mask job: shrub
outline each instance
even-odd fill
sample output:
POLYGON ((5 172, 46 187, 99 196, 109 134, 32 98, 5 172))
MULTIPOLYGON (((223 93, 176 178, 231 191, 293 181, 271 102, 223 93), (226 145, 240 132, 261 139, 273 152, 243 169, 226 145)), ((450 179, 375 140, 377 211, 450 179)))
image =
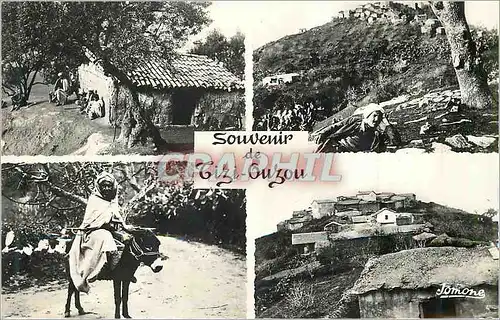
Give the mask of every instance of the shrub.
POLYGON ((313 288, 310 284, 309 286, 303 281, 293 283, 285 297, 286 302, 289 307, 294 310, 302 309, 302 310, 310 308, 314 305, 314 293, 313 288))

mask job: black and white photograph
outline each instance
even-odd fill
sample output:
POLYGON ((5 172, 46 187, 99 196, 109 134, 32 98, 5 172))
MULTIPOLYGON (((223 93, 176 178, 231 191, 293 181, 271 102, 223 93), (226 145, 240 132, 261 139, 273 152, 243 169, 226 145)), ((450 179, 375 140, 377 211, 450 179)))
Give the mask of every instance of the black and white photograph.
MULTIPOLYGON (((499 263, 498 220, 498 160, 490 157, 475 160, 481 168, 468 167, 458 176, 454 170, 470 161, 465 157, 453 160, 457 163, 443 170, 433 159, 416 165, 419 160, 408 161, 409 167, 422 170, 418 173, 396 169, 400 160, 387 158, 381 164, 366 156, 356 158, 350 155, 341 166, 344 180, 337 185, 296 185, 270 191, 266 201, 258 204, 252 202, 252 217, 251 233, 255 241, 255 314, 257 318, 478 318, 498 318, 498 285, 499 263)), ((258 196, 252 193, 251 199, 258 196)))
POLYGON ((499 4, 495 1, 329 1, 291 3, 285 7, 273 2, 260 4, 253 35, 254 119, 253 130, 300 130, 309 132, 311 148, 319 152, 394 152, 418 154, 423 153, 465 152, 478 153, 498 152, 498 18, 499 4))
POLYGON ((2 319, 17 318, 155 318, 245 318, 247 301, 246 240, 246 190, 193 189, 192 182, 165 180, 157 166, 162 164, 147 162, 52 162, 48 163, 10 163, 2 165, 2 319))
POLYGON ((54 155, 105 155, 128 154, 151 155, 175 152, 193 153, 194 131, 241 130, 245 129, 244 81, 244 35, 239 28, 237 20, 227 20, 232 8, 231 3, 173 1, 153 2, 45 2, 20 1, 2 3, 2 154, 15 156, 54 155))

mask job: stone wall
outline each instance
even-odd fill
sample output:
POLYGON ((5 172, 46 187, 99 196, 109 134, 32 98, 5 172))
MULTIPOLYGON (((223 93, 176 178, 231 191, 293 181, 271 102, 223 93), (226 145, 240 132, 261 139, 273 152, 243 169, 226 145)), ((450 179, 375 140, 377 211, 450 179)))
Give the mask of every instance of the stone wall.
POLYGON ((327 232, 312 232, 308 233, 302 233, 292 234, 292 245, 301 244, 315 243, 322 242, 328 242, 328 239, 327 232))
MULTIPOLYGON (((359 296, 359 305, 361 318, 420 318, 420 302, 434 298, 437 288, 430 288, 425 290, 394 290, 390 291, 382 290, 367 293, 359 296)), ((455 299, 457 317, 462 317, 477 318, 489 313, 490 306, 498 306, 498 287, 484 286, 474 287, 475 290, 484 289, 486 294, 485 299, 477 299, 465 298, 455 299)))
POLYGON ((245 126, 245 114, 244 91, 238 90, 229 92, 221 90, 209 90, 201 94, 195 113, 194 126, 201 126, 211 118, 215 119, 215 123, 219 129, 226 129, 233 126, 235 130, 244 130, 245 126))
POLYGON ((324 217, 324 216, 333 215, 334 212, 335 202, 314 202, 312 208, 312 214, 315 219, 318 219, 324 217))
POLYGON ((105 76, 101 68, 94 64, 82 64, 78 69, 78 75, 79 79, 80 87, 84 92, 88 92, 90 90, 96 90, 98 95, 103 98, 105 106, 105 117, 109 119, 110 118, 111 110, 110 109, 114 86, 112 77, 105 76))

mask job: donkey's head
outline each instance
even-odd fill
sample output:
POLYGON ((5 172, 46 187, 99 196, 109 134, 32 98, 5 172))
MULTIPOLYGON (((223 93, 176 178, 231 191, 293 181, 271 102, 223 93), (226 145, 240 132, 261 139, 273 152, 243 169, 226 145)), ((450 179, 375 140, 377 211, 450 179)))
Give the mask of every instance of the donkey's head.
POLYGON ((130 231, 133 236, 130 246, 130 251, 136 260, 143 263, 151 268, 153 272, 157 273, 163 268, 159 250, 160 242, 151 229, 141 228, 135 228, 130 231))

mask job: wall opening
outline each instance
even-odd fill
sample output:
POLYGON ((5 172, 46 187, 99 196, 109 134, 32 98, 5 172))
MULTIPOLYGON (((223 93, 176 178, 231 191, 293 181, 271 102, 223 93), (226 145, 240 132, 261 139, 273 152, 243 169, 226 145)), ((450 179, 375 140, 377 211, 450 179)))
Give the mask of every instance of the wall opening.
POLYGON ((441 318, 456 317, 456 301, 453 299, 434 298, 429 300, 420 302, 420 318, 441 318))
POLYGON ((172 125, 192 125, 193 116, 199 97, 193 90, 185 89, 179 89, 174 92, 172 96, 172 125))

